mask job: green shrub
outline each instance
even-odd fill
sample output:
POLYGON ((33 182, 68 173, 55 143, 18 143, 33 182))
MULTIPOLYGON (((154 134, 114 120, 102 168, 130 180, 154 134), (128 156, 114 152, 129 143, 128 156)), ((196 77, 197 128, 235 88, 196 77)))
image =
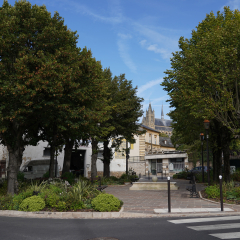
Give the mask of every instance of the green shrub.
POLYGON ((49 178, 49 171, 47 171, 43 176, 43 178, 49 178))
POLYGON ((208 186, 205 190, 206 195, 207 193, 208 198, 219 198, 220 196, 220 191, 219 186, 215 185, 211 186, 208 186))
POLYGON ((0 196, 0 210, 12 210, 12 202, 13 196, 11 194, 7 194, 4 196, 0 196))
POLYGON ((22 211, 31 211, 33 212, 42 210, 45 206, 45 202, 44 201, 41 197, 37 196, 34 196, 27 198, 23 200, 19 207, 19 210, 22 211))
POLYGON ((4 180, 0 181, 0 196, 3 196, 7 194, 7 180, 4 180))
POLYGON ((19 210, 19 208, 24 199, 28 198, 32 196, 33 192, 29 190, 26 191, 21 193, 17 195, 14 195, 12 199, 12 205, 11 209, 14 210, 19 210))
POLYGON ((45 191, 46 196, 45 194, 45 201, 47 206, 55 208, 56 206, 57 208, 57 203, 59 202, 60 198, 60 196, 50 190, 48 190, 46 195, 46 192, 45 191))
POLYGON ((99 194, 100 192, 88 181, 86 181, 79 179, 75 185, 70 189, 70 192, 75 200, 76 201, 80 202, 86 200, 84 199, 90 198, 99 194))
POLYGON ((120 209, 121 205, 121 201, 117 198, 114 196, 110 194, 101 194, 94 198, 91 203, 93 208, 94 209, 101 212, 105 212, 118 211, 120 209))
POLYGON ((66 179, 69 183, 71 185, 73 185, 75 182, 75 175, 74 174, 70 172, 68 172, 64 173, 61 177, 62 179, 66 179))

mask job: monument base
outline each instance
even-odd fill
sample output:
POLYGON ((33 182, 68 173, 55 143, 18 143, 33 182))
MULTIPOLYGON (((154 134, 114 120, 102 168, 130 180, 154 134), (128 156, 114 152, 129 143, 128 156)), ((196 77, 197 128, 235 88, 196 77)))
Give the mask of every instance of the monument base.
MULTIPOLYGON (((132 186, 128 189, 133 190, 168 190, 168 186, 167 182, 133 182, 132 186)), ((179 187, 175 185, 177 183, 175 182, 170 182, 170 190, 178 190, 179 187)))

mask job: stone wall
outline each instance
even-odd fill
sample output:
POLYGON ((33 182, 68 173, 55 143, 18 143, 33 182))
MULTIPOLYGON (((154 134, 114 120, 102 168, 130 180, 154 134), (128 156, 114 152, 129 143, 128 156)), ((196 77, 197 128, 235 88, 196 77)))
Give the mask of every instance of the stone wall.
MULTIPOLYGON (((110 176, 114 176, 119 178, 119 176, 120 178, 122 174, 126 172, 124 171, 118 171, 112 172, 111 170, 110 175, 110 176)), ((103 176, 103 172, 102 171, 98 171, 97 174, 97 176, 103 176)), ((88 178, 92 177, 91 176, 91 171, 88 171, 88 178)))
POLYGON ((145 175, 146 171, 146 163, 145 161, 143 162, 129 162, 128 164, 129 170, 130 168, 134 170, 132 171, 135 171, 138 176, 141 172, 141 175, 145 175))

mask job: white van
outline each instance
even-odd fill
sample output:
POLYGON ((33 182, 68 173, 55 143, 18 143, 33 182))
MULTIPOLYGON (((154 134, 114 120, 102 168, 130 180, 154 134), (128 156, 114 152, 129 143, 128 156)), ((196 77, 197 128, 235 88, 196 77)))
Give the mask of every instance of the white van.
MULTIPOLYGON (((43 159, 45 160, 39 159, 41 160, 32 160, 29 162, 25 164, 27 165, 22 166, 20 172, 21 170, 24 174, 24 178, 29 179, 42 178, 44 174, 48 171, 49 171, 50 159, 43 159)), ((54 168, 56 177, 59 177, 59 168, 57 164, 57 160, 53 163, 55 164, 54 168)))

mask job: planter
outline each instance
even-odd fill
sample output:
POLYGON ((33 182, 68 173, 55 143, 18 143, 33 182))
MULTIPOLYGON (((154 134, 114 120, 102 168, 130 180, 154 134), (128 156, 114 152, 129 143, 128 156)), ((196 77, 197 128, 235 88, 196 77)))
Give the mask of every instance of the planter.
POLYGON ((153 182, 157 182, 158 180, 157 176, 152 176, 152 180, 153 182))

